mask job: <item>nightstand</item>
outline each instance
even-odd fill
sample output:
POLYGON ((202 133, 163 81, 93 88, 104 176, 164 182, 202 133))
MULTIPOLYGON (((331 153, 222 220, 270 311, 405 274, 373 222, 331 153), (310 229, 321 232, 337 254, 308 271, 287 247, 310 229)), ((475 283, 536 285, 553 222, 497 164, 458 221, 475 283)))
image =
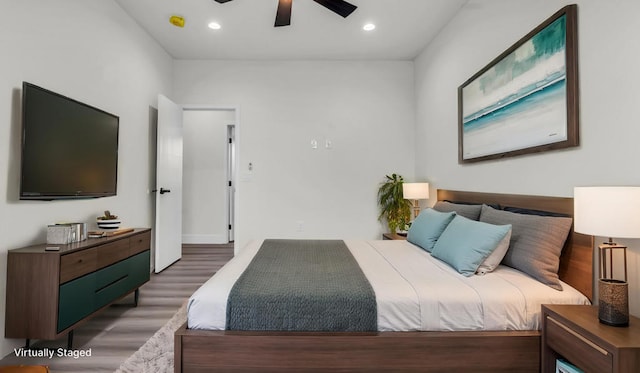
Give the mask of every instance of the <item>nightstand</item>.
POLYGON ((383 240, 405 240, 407 239, 406 235, 404 236, 399 235, 396 233, 383 233, 383 240))
POLYGON ((619 373, 628 372, 633 373, 640 372, 640 319, 630 316, 629 327, 615 327, 604 325, 598 321, 598 308, 594 306, 572 305, 542 305, 542 322, 541 363, 543 372, 555 372, 556 359, 563 358, 584 371, 602 373, 610 372, 619 373))

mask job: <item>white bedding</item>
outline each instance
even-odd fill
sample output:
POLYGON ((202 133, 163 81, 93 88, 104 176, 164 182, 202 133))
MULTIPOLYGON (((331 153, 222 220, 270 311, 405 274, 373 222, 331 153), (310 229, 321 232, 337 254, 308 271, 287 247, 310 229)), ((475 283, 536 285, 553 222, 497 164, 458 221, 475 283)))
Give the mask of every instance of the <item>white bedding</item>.
MULTIPOLYGON (((406 241, 395 240, 373 241, 344 240, 368 279, 376 294, 379 331, 436 331, 461 330, 540 330, 541 304, 589 304, 588 298, 565 283, 561 283, 564 291, 557 291, 512 268, 501 265, 493 272, 483 276, 464 277, 446 264, 432 257, 429 253, 406 241)), ((253 241, 191 296, 188 308, 188 328, 193 329, 224 330, 226 322, 226 303, 230 290, 260 247, 263 241, 253 241)))

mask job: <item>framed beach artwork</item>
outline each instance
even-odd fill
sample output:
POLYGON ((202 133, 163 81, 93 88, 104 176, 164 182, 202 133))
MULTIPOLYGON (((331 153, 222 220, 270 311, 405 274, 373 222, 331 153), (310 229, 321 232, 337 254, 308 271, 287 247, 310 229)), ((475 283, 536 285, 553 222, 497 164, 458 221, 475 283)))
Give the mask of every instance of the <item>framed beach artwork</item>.
POLYGON ((559 11, 517 42, 458 88, 459 164, 578 146, 578 114, 577 5, 569 5, 559 11))

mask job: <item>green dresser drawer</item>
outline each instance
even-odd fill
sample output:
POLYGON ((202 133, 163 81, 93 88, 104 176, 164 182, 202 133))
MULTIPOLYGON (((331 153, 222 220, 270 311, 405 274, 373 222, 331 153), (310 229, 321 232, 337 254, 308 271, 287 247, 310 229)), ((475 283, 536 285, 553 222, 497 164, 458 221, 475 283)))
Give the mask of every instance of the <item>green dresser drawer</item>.
POLYGON ((150 250, 146 250, 130 258, 130 274, 129 279, 131 288, 137 287, 149 281, 150 277, 150 250))
POLYGON ((107 267, 61 285, 60 290, 57 332, 61 331, 106 305, 126 294, 149 280, 149 273, 150 251, 148 250, 107 267))
POLYGON ((132 273, 131 268, 132 258, 129 258, 97 271, 96 274, 94 301, 96 308, 104 306, 117 299, 131 289, 129 276, 130 277, 132 273))
POLYGON ((97 307, 101 307, 117 299, 128 292, 138 287, 150 279, 149 269, 150 251, 148 250, 96 272, 97 276, 97 285, 95 295, 95 302, 97 307))
POLYGON ((94 304, 95 282, 95 278, 96 272, 81 277, 75 280, 66 283, 60 286, 59 293, 57 333, 72 325, 76 322, 91 314, 96 308, 94 304))

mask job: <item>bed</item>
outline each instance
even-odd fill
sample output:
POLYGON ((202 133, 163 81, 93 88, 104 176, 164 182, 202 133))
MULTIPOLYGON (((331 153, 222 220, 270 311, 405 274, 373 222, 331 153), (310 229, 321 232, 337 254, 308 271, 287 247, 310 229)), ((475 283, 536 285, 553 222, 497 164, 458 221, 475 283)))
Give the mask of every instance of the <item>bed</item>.
MULTIPOLYGON (((275 332, 208 330, 195 329, 198 323, 207 324, 207 321, 192 322, 192 328, 188 328, 186 323, 175 333, 175 372, 233 371, 418 371, 422 372, 455 370, 484 371, 540 371, 540 341, 538 305, 536 311, 517 331, 511 326, 498 326, 495 331, 474 330, 479 327, 474 320, 461 331, 440 326, 417 326, 407 322, 408 318, 398 317, 401 326, 384 324, 378 332, 275 332)), ((592 293, 592 237, 570 232, 562 252, 558 274, 561 280, 591 300, 592 293)), ((481 204, 482 203, 551 212, 570 216, 573 212, 573 200, 568 198, 529 196, 438 190, 438 200, 481 204)), ((372 242, 381 251, 394 250, 406 242, 372 242)), ((499 277, 513 275, 508 268, 501 268, 499 277)), ((215 326, 215 322, 205 327, 223 329, 225 324, 215 326)))

